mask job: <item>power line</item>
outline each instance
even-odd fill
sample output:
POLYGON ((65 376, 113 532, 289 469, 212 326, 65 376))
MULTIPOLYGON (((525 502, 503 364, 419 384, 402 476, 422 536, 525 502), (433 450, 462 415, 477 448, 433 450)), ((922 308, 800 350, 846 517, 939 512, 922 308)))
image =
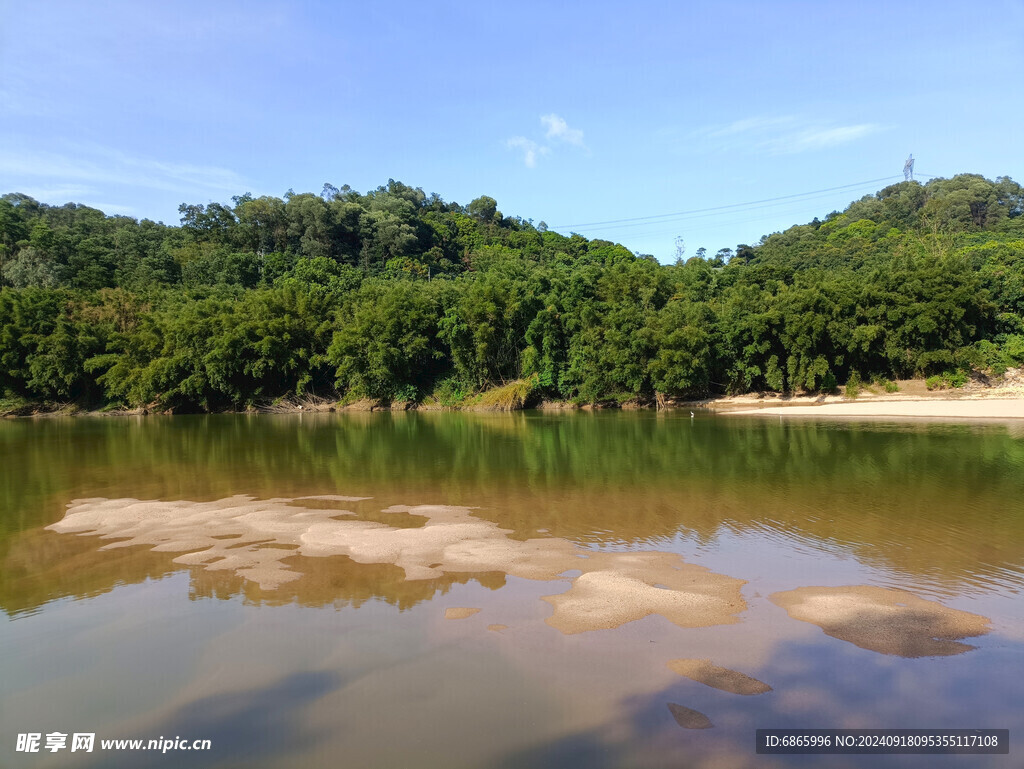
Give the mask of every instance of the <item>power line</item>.
MULTIPOLYGON (((628 220, 624 223, 587 227, 588 232, 607 230, 654 226, 672 223, 678 223, 684 220, 704 219, 763 209, 786 207, 801 206, 819 198, 828 198, 832 192, 823 192, 819 193, 802 193, 803 197, 798 199, 794 195, 761 203, 736 204, 732 206, 725 206, 707 210, 703 213, 677 214, 664 217, 657 220, 646 218, 638 221, 628 220)), ((858 186, 873 189, 877 182, 865 182, 858 186)), ((858 185, 846 185, 844 189, 856 189, 858 185)))
MULTIPOLYGON (((790 207, 782 210, 756 211, 749 215, 747 211, 737 212, 735 217, 725 221, 713 221, 701 224, 699 231, 701 235, 724 231, 734 231, 757 224, 764 228, 757 234, 762 235, 786 229, 794 224, 808 221, 813 217, 809 214, 801 220, 799 213, 807 210, 790 207), (792 217, 789 224, 779 227, 779 222, 782 217, 792 217)), ((651 238, 662 236, 674 236, 680 233, 679 223, 673 222, 646 223, 646 228, 619 235, 630 239, 651 238)), ((593 231, 588 230, 588 235, 593 231)))
MULTIPOLYGON (((598 231, 631 227, 641 227, 639 231, 633 230, 627 234, 633 238, 650 238, 665 235, 679 235, 679 225, 688 226, 693 219, 712 219, 718 216, 719 220, 700 224, 700 233, 716 232, 764 222, 777 224, 781 217, 791 215, 796 216, 801 212, 806 212, 814 198, 801 199, 767 205, 753 206, 741 211, 733 212, 725 211, 689 218, 684 221, 674 220, 591 228, 598 231), (728 220, 721 220, 722 216, 729 216, 728 220)), ((933 179, 938 177, 915 172, 915 177, 933 179)), ((830 197, 826 194, 815 196, 819 198, 830 197)), ((807 214, 808 221, 812 214, 807 214)))
MULTIPOLYGON (((802 215, 806 213, 806 207, 794 208, 792 201, 788 207, 768 210, 746 210, 734 212, 728 219, 718 218, 700 219, 699 232, 706 232, 739 227, 759 222, 766 223, 778 223, 781 218, 792 217, 794 224, 798 220, 803 221, 802 215)), ((635 225, 621 225, 609 228, 590 228, 585 232, 592 237, 613 237, 625 238, 647 238, 659 235, 678 235, 682 227, 688 230, 696 225, 695 220, 639 223, 635 225), (627 231, 617 228, 630 227, 634 228, 627 231)), ((809 221, 813 215, 807 214, 805 218, 809 221)))
POLYGON ((576 227, 590 227, 615 224, 656 220, 726 210, 791 199, 841 190, 898 179, 898 176, 889 176, 840 186, 765 199, 701 209, 697 209, 666 214, 582 223, 557 225, 551 229, 566 229, 576 227))

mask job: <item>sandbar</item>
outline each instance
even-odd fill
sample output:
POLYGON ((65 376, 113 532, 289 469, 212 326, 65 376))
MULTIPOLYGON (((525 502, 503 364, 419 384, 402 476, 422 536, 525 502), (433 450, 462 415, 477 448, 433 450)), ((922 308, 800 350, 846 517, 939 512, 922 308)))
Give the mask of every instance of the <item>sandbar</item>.
POLYGON ((675 659, 666 664, 674 672, 706 685, 724 691, 741 695, 755 695, 772 691, 772 687, 759 680, 737 671, 727 668, 714 665, 709 659, 675 659))
POLYGON ((453 620, 464 619, 473 616, 482 610, 480 608, 462 607, 454 607, 450 608, 447 608, 444 615, 445 619, 453 620))
POLYGON ((910 658, 955 655, 976 648, 958 639, 982 635, 990 631, 990 620, 982 616, 946 607, 936 602, 923 599, 907 591, 871 586, 849 586, 845 587, 804 587, 771 595, 770 600, 787 611, 791 618, 817 625, 828 635, 871 651, 910 658))
POLYGON ((387 564, 403 569, 406 581, 428 580, 454 574, 491 574, 569 584, 565 592, 543 598, 555 608, 547 623, 567 634, 615 627, 656 613, 685 628, 734 623, 747 606, 739 591, 744 582, 683 561, 677 554, 654 551, 630 552, 594 552, 555 536, 520 540, 508 536, 513 532, 472 514, 472 508, 440 505, 392 506, 380 511, 386 521, 390 515, 397 525, 361 519, 351 511, 312 503, 327 500, 339 503, 363 499, 340 496, 307 497, 305 507, 301 498, 258 499, 241 495, 211 502, 92 498, 72 501, 63 520, 47 527, 57 532, 96 536, 109 541, 101 550, 143 545, 176 555, 173 562, 212 571, 230 571, 268 591, 302 577, 300 558, 343 556, 358 564, 387 564), (421 526, 399 525, 412 516, 421 526))
POLYGON ((570 589, 562 594, 542 597, 556 609, 546 622, 566 634, 613 628, 657 613, 680 627, 700 627, 738 622, 734 612, 745 604, 738 593, 743 581, 717 574, 696 565, 675 563, 676 557, 663 558, 664 554, 647 553, 648 561, 643 568, 586 571, 574 580, 570 589))

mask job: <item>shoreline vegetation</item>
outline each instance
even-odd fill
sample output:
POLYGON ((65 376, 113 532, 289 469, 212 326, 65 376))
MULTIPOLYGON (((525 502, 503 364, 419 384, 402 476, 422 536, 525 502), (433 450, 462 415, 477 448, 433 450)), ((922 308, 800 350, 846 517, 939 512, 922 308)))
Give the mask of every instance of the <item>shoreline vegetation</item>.
MULTIPOLYGON (((968 419, 1024 419, 1024 370, 1011 369, 995 383, 973 382, 959 389, 929 390, 924 380, 909 380, 896 383, 899 389, 893 392, 880 387, 864 387, 853 398, 838 391, 832 394, 797 394, 766 392, 718 396, 700 399, 659 399, 584 403, 535 399, 522 396, 527 387, 522 383, 513 383, 466 399, 458 403, 441 404, 435 399, 418 402, 392 402, 357 399, 342 400, 308 395, 300 398, 290 398, 241 410, 226 410, 218 413, 289 414, 336 412, 453 411, 487 412, 601 410, 673 410, 698 409, 731 415, 794 416, 957 418, 968 419)), ((0 403, 0 417, 107 416, 171 415, 176 413, 154 407, 91 409, 71 403, 18 403, 8 400, 0 403)))
POLYGON ((504 215, 487 195, 462 206, 395 181, 364 194, 326 184, 320 194, 289 192, 282 198, 239 195, 229 204, 182 205, 180 227, 112 215, 81 205, 49 206, 17 192, 0 196, 0 415, 83 411, 109 413, 207 413, 265 411, 452 409, 738 407, 904 401, 908 396, 965 398, 1016 387, 1024 360, 1024 189, 1010 179, 965 175, 894 184, 814 221, 709 255, 703 248, 668 265, 613 242, 551 232, 545 224, 504 215))

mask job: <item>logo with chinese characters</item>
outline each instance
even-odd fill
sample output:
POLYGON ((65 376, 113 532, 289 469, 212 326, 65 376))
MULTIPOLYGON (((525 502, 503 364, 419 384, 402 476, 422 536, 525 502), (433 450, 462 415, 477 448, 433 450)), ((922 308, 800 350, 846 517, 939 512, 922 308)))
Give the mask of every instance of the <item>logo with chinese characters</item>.
MULTIPOLYGON (((55 753, 68 747, 68 733, 52 732, 44 735, 40 733, 18 733, 16 744, 16 752, 23 752, 36 753, 45 750, 55 753), (45 744, 42 743, 45 736, 45 744)), ((71 740, 70 751, 93 752, 95 740, 95 733, 74 733, 71 740)))

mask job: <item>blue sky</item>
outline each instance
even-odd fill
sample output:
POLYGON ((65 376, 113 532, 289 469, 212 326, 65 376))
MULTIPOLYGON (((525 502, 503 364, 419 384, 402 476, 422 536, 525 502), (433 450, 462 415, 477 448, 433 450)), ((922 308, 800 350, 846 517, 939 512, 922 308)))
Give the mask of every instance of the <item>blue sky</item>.
POLYGON ((1024 1, 876 3, 769 2, 661 3, 267 3, 1 2, 0 38, 0 192, 22 191, 48 203, 82 202, 116 213, 177 223, 179 203, 229 202, 232 195, 315 191, 328 182, 367 191, 394 178, 464 204, 483 194, 497 198, 501 212, 545 222, 554 229, 613 240, 670 262, 682 237, 688 257, 702 245, 712 252, 825 214, 902 176, 903 160, 913 151, 919 174, 946 176, 965 171, 1024 180, 1020 134, 1024 119, 1024 1), (675 217, 661 216, 724 206, 733 208, 675 217), (735 205, 799 195, 755 206, 735 205))

